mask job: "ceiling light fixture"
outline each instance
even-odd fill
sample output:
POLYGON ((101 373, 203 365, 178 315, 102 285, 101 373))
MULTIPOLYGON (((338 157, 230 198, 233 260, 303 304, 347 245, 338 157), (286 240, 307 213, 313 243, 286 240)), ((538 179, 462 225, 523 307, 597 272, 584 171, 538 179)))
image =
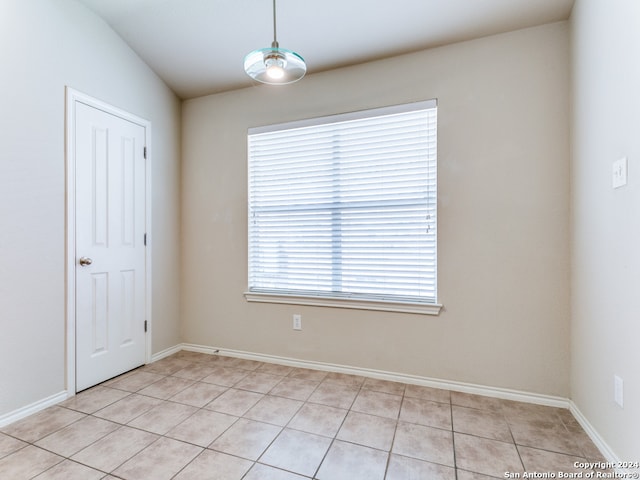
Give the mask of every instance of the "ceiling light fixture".
POLYGON ((273 0, 273 22, 274 38, 271 47, 255 50, 246 55, 244 62, 244 68, 247 74, 252 78, 260 82, 268 84, 287 84, 295 82, 301 79, 306 74, 306 65, 304 60, 301 56, 294 52, 286 49, 280 48, 276 38, 276 0, 273 0))

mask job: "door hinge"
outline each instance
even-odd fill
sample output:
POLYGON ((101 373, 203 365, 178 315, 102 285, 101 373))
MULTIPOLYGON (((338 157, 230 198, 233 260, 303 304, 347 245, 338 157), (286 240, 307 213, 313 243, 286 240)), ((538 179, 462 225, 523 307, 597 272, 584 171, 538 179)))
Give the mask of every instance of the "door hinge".
POLYGON ((147 149, 146 145, 143 149, 143 155, 144 159, 147 159, 147 149))
POLYGON ((144 323, 144 331, 146 334, 147 330, 147 320, 145 320, 144 323))
POLYGON ((143 243, 144 241, 144 246, 147 246, 147 233, 144 233, 144 238, 143 243))

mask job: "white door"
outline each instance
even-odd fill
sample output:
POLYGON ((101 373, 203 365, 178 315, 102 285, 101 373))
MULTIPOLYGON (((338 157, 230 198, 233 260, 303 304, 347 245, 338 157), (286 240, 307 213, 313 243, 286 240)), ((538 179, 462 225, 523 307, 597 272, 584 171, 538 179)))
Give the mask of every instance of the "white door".
POLYGON ((144 364, 146 356, 145 291, 145 207, 145 127, 80 102, 76 102, 75 127, 76 282, 76 391, 82 390, 144 364))

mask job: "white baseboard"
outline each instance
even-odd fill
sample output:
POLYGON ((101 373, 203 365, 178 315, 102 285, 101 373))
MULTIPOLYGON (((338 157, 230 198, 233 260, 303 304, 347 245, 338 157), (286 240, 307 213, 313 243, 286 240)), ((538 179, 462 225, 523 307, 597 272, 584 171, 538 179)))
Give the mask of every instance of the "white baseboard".
POLYGON ((69 398, 67 390, 60 392, 21 408, 0 416, 0 427, 3 427, 14 422, 52 406, 69 398))
POLYGON ((296 359, 292 358, 205 346, 185 343, 181 345, 180 349, 190 351, 234 357, 271 363, 276 363, 296 367, 350 374, 379 379, 449 390, 529 403, 564 408, 569 408, 569 400, 565 398, 501 388, 489 387, 462 382, 458 382, 365 368, 296 359))
MULTIPOLYGON (((571 412, 581 426, 594 443, 595 445, 606 459, 608 463, 618 464, 620 460, 609 446, 602 438, 572 400, 569 400, 569 407, 571 412)), ((629 471, 625 472, 629 474, 629 471)))
POLYGON ((241 358, 271 363, 276 363, 296 367, 351 374, 373 378, 424 386, 509 400, 569 409, 603 455, 608 462, 616 463, 620 460, 580 411, 572 400, 561 397, 537 394, 528 392, 472 384, 371 369, 296 359, 292 358, 225 349, 185 343, 179 346, 178 350, 183 350, 241 358))
MULTIPOLYGON (((555 396, 544 395, 521 391, 432 378, 372 369, 313 361, 213 347, 201 345, 182 343, 174 346, 152 355, 151 361, 154 362, 183 350, 208 354, 214 354, 245 359, 311 369, 356 375, 372 378, 480 395, 509 400, 569 409, 585 431, 589 436, 608 462, 617 463, 619 459, 578 408, 572 400, 555 396)), ((65 390, 19 409, 0 416, 0 428, 65 400, 69 397, 68 392, 65 390)))
POLYGON ((151 357, 151 363, 176 353, 184 349, 183 344, 179 344, 154 354, 151 357))

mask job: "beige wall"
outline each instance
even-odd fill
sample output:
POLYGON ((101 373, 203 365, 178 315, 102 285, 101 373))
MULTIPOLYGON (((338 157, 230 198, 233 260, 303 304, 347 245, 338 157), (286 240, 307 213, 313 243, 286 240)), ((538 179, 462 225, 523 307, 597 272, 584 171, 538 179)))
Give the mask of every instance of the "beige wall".
POLYGON ((2 98, 0 113, 0 386, 0 416, 62 392, 65 387, 65 86, 69 86, 152 121, 153 245, 153 312, 154 327, 153 350, 158 351, 179 343, 179 207, 180 101, 164 84, 103 21, 72 0, 1 0, 0 5, 0 94, 2 98))
POLYGON ((620 460, 637 461, 640 457, 640 278, 640 75, 639 59, 640 45, 640 3, 635 0, 619 0, 604 2, 597 0, 577 0, 572 15, 573 130, 572 195, 572 342, 571 397, 620 460), (629 184, 615 191, 611 185, 612 161, 626 156, 628 160, 629 184), (624 379, 624 409, 614 404, 614 374, 624 379))
POLYGON ((570 24, 558 23, 314 75, 284 89, 258 87, 191 100, 184 104, 182 206, 180 202, 180 101, 103 22, 73 0, 1 0, 0 5, 0 88, 2 92, 0 173, 0 416, 64 390, 65 334, 64 273, 65 230, 64 87, 68 85, 152 121, 153 139, 153 353, 184 342, 570 397, 614 452, 623 460, 638 460, 640 440, 640 350, 634 342, 640 337, 639 256, 638 252, 640 183, 639 169, 640 71, 637 67, 639 3, 633 0, 577 0, 570 24), (248 127, 431 98, 439 100, 439 224, 440 300, 446 307, 439 317, 321 308, 246 303, 242 294, 246 288, 246 132, 248 127), (610 187, 611 161, 628 156, 630 185, 617 191, 610 187), (613 374, 625 379, 625 409, 613 404, 613 374), (291 331, 291 314, 302 313, 304 331, 291 331), (571 176, 568 162, 570 121, 573 128, 571 176), (569 37, 573 56, 569 83, 569 37))
POLYGON ((190 343, 423 376, 567 397, 569 393, 569 58, 568 25, 564 22, 486 38, 358 66, 308 76, 302 82, 283 88, 262 86, 190 100, 183 104, 182 306, 181 311, 183 341, 190 343), (246 135, 249 127, 437 97, 439 108, 439 291, 444 310, 440 317, 341 309, 246 303, 243 294, 247 287, 247 198, 246 135), (291 314, 302 313, 303 332, 292 331, 291 314))

